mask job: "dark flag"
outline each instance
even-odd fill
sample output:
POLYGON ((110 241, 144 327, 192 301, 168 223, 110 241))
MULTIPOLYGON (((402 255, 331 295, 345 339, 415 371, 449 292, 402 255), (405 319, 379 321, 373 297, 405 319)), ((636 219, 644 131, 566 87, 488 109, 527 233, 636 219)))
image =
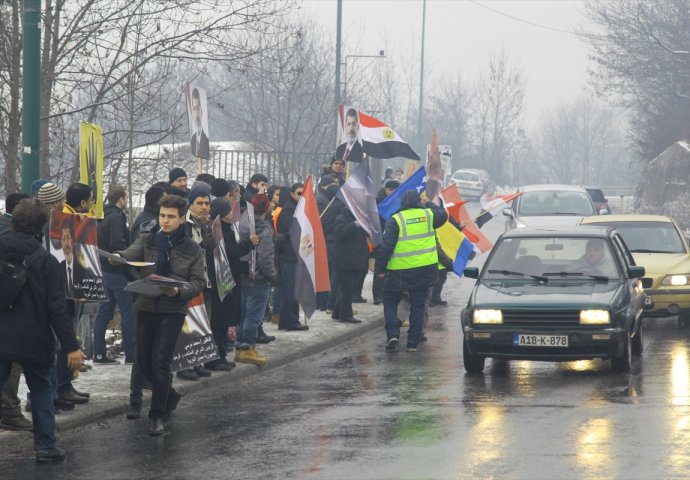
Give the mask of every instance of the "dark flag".
POLYGON ((378 211, 376 201, 376 189, 371 178, 370 168, 368 159, 364 159, 360 164, 350 175, 345 183, 337 193, 338 198, 346 204, 356 219, 371 238, 373 244, 376 246, 382 241, 382 235, 378 211))

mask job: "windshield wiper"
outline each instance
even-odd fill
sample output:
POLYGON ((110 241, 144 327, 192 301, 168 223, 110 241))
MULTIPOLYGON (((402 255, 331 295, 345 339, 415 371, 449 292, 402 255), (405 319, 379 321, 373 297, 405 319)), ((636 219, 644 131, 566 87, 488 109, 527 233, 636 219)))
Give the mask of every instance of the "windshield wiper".
POLYGON ((584 274, 580 272, 570 272, 563 271, 559 272, 548 272, 543 274, 546 276, 558 276, 563 277, 574 276, 585 277, 593 279, 597 281, 607 282, 611 279, 609 277, 601 275, 594 275, 584 274))
POLYGON ((548 283, 548 278, 544 276, 538 275, 528 275, 521 272, 512 271, 506 270, 488 270, 487 274, 488 273, 497 273, 509 276, 529 277, 544 283, 548 283))
POLYGON ((551 214, 554 215, 582 215, 584 214, 573 212, 555 212, 551 214))
POLYGON ((671 253, 673 252, 657 250, 649 249, 631 249, 630 251, 634 253, 671 253))

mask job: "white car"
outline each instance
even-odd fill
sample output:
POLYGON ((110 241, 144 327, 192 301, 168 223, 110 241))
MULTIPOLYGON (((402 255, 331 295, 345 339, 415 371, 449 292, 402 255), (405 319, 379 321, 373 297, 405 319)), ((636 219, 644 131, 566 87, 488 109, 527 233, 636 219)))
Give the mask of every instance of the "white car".
POLYGON ((477 169, 460 169, 455 172, 451 178, 458 188, 462 197, 468 199, 472 198, 477 200, 485 193, 493 189, 493 185, 486 171, 477 169))
POLYGON ((583 217, 600 214, 596 210, 591 198, 583 187, 569 185, 545 184, 520 187, 517 191, 522 194, 514 200, 510 208, 506 208, 502 213, 507 217, 505 231, 528 226, 535 227, 577 225, 583 217))

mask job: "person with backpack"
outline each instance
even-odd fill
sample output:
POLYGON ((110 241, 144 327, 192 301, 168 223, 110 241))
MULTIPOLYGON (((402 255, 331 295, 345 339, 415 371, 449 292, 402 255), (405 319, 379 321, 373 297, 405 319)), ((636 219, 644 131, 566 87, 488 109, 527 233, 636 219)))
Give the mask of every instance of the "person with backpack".
POLYGON ((59 263, 42 248, 43 230, 48 218, 48 210, 38 199, 25 199, 15 208, 12 218, 13 231, 0 237, 0 266, 2 270, 0 281, 4 287, 0 291, 0 389, 9 376, 13 361, 21 364, 32 398, 31 406, 34 431, 34 446, 37 461, 42 463, 65 460, 65 451, 56 446, 56 426, 50 370, 54 355, 53 331, 67 354, 67 364, 71 370, 79 368, 84 357, 72 326, 72 320, 66 307, 59 263))

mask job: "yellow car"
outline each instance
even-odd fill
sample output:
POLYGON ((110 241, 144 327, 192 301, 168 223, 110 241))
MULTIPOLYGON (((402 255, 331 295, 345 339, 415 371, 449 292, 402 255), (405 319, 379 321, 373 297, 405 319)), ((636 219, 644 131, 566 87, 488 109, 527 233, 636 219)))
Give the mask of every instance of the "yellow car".
POLYGON ((645 266, 645 277, 641 280, 647 296, 644 316, 650 318, 659 318, 678 315, 681 323, 690 323, 690 252, 687 241, 677 224, 669 216, 652 215, 622 214, 590 217, 583 218, 580 224, 594 224, 612 226, 620 233, 632 255, 636 265, 645 266))

